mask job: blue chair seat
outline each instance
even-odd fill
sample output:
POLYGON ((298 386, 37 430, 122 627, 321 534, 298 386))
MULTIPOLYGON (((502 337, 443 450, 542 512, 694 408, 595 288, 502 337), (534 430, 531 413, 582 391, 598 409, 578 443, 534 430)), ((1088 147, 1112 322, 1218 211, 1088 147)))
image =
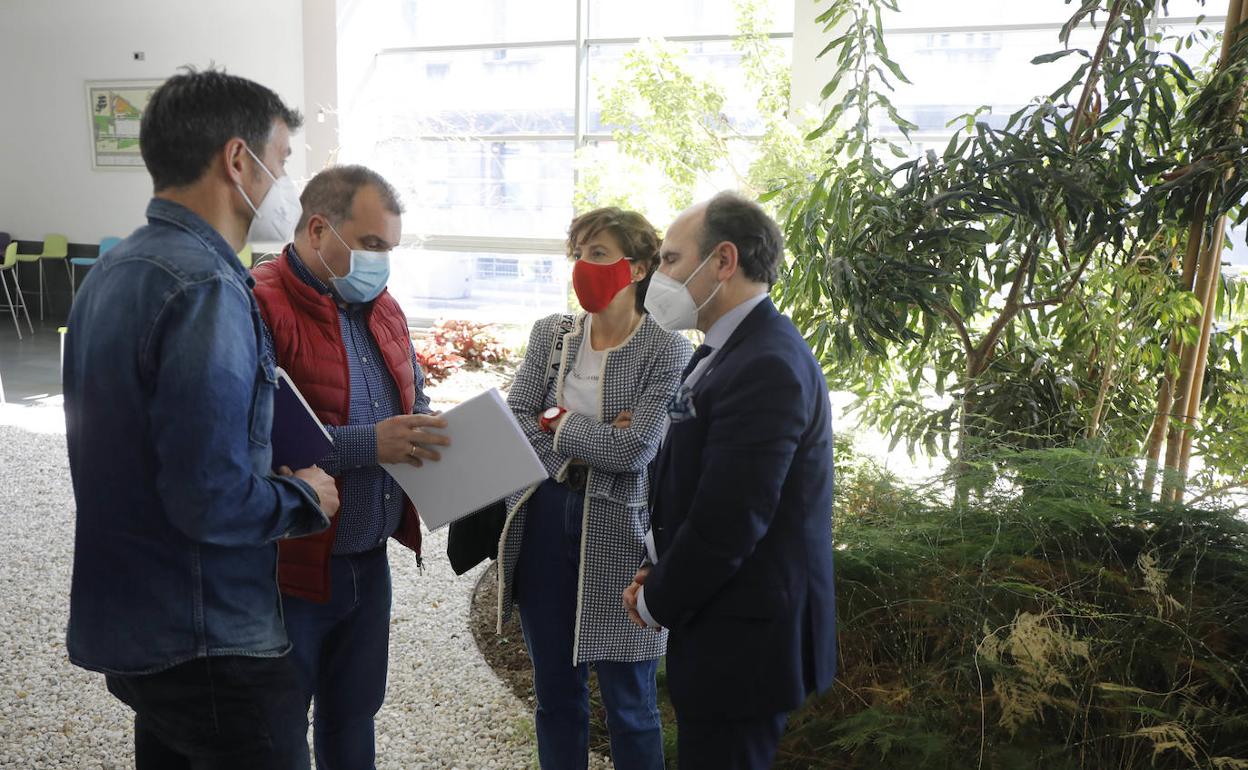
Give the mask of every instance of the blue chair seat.
POLYGON ((104 254, 119 243, 122 239, 115 237, 105 237, 100 241, 96 257, 73 257, 68 260, 67 268, 69 272, 69 276, 71 291, 71 304, 76 294, 76 267, 89 268, 104 254))

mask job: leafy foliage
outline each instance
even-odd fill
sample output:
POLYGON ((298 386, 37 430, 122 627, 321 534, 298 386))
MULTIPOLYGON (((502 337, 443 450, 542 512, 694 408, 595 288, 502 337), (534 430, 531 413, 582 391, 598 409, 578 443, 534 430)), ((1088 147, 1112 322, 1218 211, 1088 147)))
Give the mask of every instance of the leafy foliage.
POLYGON ((837 687, 794 716, 777 766, 839 768, 975 767, 997 768, 1220 768, 1248 761, 1248 524, 1234 509, 1214 507, 1161 507, 1119 490, 1138 484, 1134 465, 1075 450, 1047 449, 1013 454, 1005 479, 990 459, 971 469, 991 491, 968 506, 954 505, 951 483, 909 487, 840 446, 845 461, 838 483, 836 538, 840 669, 837 687))
POLYGON ((470 368, 479 368, 486 364, 494 364, 502 362, 506 356, 505 348, 493 331, 490 324, 462 320, 444 319, 436 322, 433 328, 432 335, 435 344, 448 348, 463 361, 464 365, 470 368))
POLYGON ((431 386, 436 385, 451 376, 463 366, 463 358, 455 353, 449 344, 437 341, 433 336, 413 336, 413 343, 417 362, 422 371, 427 385, 431 386))
POLYGON ((412 336, 417 359, 429 385, 436 385, 462 368, 478 369, 482 366, 503 363, 507 357, 507 351, 489 324, 456 319, 443 319, 436 322, 428 334, 412 336))
POLYGON ((740 54, 745 84, 758 106, 757 123, 738 124, 725 115, 726 85, 691 68, 683 59, 688 50, 682 45, 660 40, 644 40, 624 55, 623 77, 598 87, 603 123, 614 127, 611 134, 619 152, 591 144, 577 158, 578 181, 575 196, 576 210, 612 205, 639 211, 654 223, 667 222, 701 196, 729 187, 756 195, 811 172, 830 145, 829 139, 810 140, 805 136, 819 125, 817 120, 789 114, 790 73, 785 53, 767 36, 773 25, 764 5, 756 0, 734 0, 739 32, 732 44, 740 54))
MULTIPOLYGON (((1001 130, 967 114, 946 148, 891 166, 883 160, 896 148, 871 133, 873 115, 888 114, 906 130, 886 96, 894 81, 905 77, 888 57, 878 19, 893 0, 833 0, 820 19, 839 34, 824 51, 838 61, 837 75, 824 91, 835 100, 820 131, 846 127, 814 182, 796 180, 778 189, 792 259, 776 294, 823 361, 832 387, 856 392, 863 419, 909 446, 971 459, 977 450, 1006 445, 1022 450, 1097 442, 1119 454, 1139 454, 1155 407, 1157 382, 1168 365, 1167 344, 1171 336, 1193 337, 1200 302, 1176 286, 1188 221, 1200 195, 1219 179, 1209 207, 1243 216, 1248 177, 1245 112, 1226 112, 1248 63, 1248 44, 1233 47, 1229 70, 1193 65, 1153 44, 1149 26, 1157 0, 1082 2, 1064 33, 1099 10, 1104 36, 1097 50, 1064 49, 1034 61, 1055 70, 1078 62, 1054 92, 1010 116, 1001 130)), ((1242 286, 1224 281, 1208 376, 1229 404, 1241 403, 1248 381, 1242 361, 1248 346, 1248 299, 1242 286)), ((1227 444, 1225 434, 1248 428, 1244 415, 1212 403, 1199 449, 1223 471, 1237 473, 1248 464, 1248 446, 1227 444)))

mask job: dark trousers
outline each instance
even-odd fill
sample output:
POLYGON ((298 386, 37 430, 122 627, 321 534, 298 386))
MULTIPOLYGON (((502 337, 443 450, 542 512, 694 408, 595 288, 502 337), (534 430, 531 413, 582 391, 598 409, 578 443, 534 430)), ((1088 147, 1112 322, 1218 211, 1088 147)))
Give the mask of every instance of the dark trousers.
POLYGON ((387 681, 391 580, 385 547, 360 554, 331 557, 331 600, 323 605, 291 597, 283 597, 286 628, 294 647, 292 657, 298 669, 305 697, 315 703, 312 727, 317 770, 367 770, 375 766, 375 716, 383 703, 387 681))
POLYGON ((766 770, 771 767, 788 718, 787 712, 748 720, 703 720, 682 718, 678 713, 678 765, 681 770, 766 770))
MULTIPOLYGON (((550 480, 544 482, 529 500, 520 557, 516 567, 515 590, 524 634, 534 669, 534 683, 538 703, 535 715, 539 760, 543 770, 580 770, 588 766, 589 714, 588 664, 572 665, 584 496, 550 480)), ((660 770, 664 767, 661 722, 657 707, 656 660, 634 662, 595 661, 594 665, 606 710, 613 765, 618 770, 660 770)))
POLYGON ((290 657, 270 658, 225 656, 196 659, 154 674, 135 676, 106 675, 108 690, 135 711, 135 767, 140 770, 305 770, 310 767, 306 741, 306 705, 300 693, 297 673, 290 657))

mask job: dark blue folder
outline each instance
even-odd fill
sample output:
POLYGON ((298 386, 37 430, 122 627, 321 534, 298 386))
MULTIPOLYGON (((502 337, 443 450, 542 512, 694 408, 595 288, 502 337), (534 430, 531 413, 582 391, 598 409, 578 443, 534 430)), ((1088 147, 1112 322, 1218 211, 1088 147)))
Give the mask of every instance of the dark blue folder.
POLYGON ((277 387, 274 397, 274 412, 271 436, 272 452, 272 467, 274 471, 286 465, 293 471, 316 464, 333 450, 333 440, 324 428, 320 421, 284 370, 277 368, 277 387))

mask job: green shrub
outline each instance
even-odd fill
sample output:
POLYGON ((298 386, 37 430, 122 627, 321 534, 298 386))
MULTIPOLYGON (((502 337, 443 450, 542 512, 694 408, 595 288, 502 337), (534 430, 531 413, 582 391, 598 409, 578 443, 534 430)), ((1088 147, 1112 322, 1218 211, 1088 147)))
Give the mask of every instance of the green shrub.
POLYGON ((862 461, 839 462, 836 542, 840 672, 835 689, 794 715, 778 764, 781 768, 955 768, 1248 768, 1248 523, 1232 508, 1164 506, 1142 502, 1129 483, 1134 467, 1073 450, 1045 450, 1009 455, 984 464, 979 494, 959 509, 949 485, 908 486, 862 461))

